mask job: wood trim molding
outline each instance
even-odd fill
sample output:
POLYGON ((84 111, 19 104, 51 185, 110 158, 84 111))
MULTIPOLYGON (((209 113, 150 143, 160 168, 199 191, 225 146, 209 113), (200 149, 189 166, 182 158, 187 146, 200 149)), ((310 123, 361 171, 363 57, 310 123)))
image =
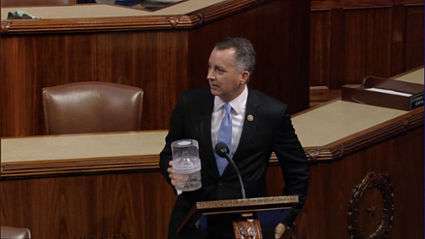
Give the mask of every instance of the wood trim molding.
POLYGON ((344 156, 360 150, 400 134, 422 126, 423 128, 423 120, 424 108, 420 107, 394 119, 357 133, 348 137, 339 140, 331 144, 319 147, 313 147, 305 148, 306 153, 311 161, 315 161, 336 160, 340 159, 344 156))
MULTIPOLYGON (((397 135, 414 129, 418 127, 423 127, 424 123, 424 106, 415 109, 405 114, 383 123, 349 136, 327 145, 316 147, 304 147, 306 154, 310 161, 337 160, 346 155, 370 146, 370 145, 378 143, 384 140, 397 135)), ((337 100, 330 100, 330 101, 319 104, 292 115, 292 117, 300 115, 336 101, 337 100)), ((272 162, 277 160, 276 156, 273 154, 271 158, 272 162)))
POLYGON ((61 19, 43 19, 31 21, 26 21, 18 20, 10 21, 6 20, 1 22, 1 33, 26 33, 30 32, 34 33, 53 32, 72 32, 101 31, 106 30, 110 31, 117 30, 121 31, 128 30, 148 30, 171 29, 185 29, 198 27, 207 23, 227 16, 232 15, 252 7, 268 3, 276 0, 228 0, 188 14, 187 15, 159 16, 116 17, 100 18, 61 19))
POLYGON ((58 175, 59 174, 85 173, 104 172, 134 170, 146 170, 158 168, 159 159, 159 155, 142 155, 138 156, 115 157, 105 158, 74 159, 64 160, 52 160, 25 162, 19 162, 1 163, 1 178, 6 178, 20 176, 58 175))
MULTIPOLYGON (((158 169, 159 161, 159 155, 142 155, 136 156, 102 158, 80 159, 22 162, 1 163, 1 178, 5 179, 10 177, 25 176, 56 175, 60 174, 85 173, 94 173, 115 171, 138 170, 147 170, 158 169)), ((368 147, 372 145, 413 129, 423 126, 423 118, 424 108, 420 107, 394 119, 347 137, 325 146, 317 147, 306 147, 305 150, 307 156, 312 163, 320 161, 338 160, 344 156, 368 147)), ((273 154, 270 160, 270 165, 278 165, 277 157, 273 154)))
POLYGON ((33 21, 1 21, 1 33, 33 33, 56 32, 75 32, 98 31, 106 30, 110 31, 117 30, 115 31, 158 29, 164 29, 187 28, 195 24, 197 20, 188 15, 183 15, 179 16, 160 16, 138 17, 125 17, 103 18, 64 19, 44 19, 33 21))

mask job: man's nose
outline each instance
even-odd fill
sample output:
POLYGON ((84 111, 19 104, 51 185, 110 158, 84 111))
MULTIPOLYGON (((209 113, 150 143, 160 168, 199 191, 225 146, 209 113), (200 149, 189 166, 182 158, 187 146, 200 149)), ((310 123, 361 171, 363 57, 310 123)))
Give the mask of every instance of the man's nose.
POLYGON ((208 70, 207 77, 208 80, 213 80, 215 78, 214 71, 212 70, 208 70))

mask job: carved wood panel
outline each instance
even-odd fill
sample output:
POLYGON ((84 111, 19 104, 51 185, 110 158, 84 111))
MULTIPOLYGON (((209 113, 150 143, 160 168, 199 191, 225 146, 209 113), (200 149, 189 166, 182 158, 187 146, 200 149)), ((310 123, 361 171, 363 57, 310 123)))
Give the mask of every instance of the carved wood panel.
POLYGON ((392 228, 394 219, 394 193, 390 176, 373 172, 369 172, 358 185, 353 188, 352 198, 350 201, 348 209, 348 232, 351 239, 377 239, 390 238, 392 228))

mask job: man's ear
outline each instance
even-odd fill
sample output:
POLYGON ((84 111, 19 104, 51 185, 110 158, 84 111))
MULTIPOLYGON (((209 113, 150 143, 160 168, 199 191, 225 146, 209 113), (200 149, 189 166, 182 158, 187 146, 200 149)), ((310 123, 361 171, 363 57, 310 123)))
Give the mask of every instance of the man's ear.
POLYGON ((248 71, 242 71, 241 76, 241 84, 247 84, 250 77, 250 72, 248 71))

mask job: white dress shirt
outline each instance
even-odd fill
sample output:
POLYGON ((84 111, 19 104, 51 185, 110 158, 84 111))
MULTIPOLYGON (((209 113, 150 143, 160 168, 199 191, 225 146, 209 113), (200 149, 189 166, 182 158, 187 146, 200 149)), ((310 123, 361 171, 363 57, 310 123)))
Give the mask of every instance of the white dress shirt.
MULTIPOLYGON (((236 150, 238 146, 240 139, 243 127, 245 117, 246 105, 248 93, 248 89, 246 84, 243 92, 237 97, 228 103, 231 105, 232 130, 232 142, 230 147, 229 145, 230 153, 231 158, 236 150)), ((215 148, 215 146, 218 142, 218 132, 223 118, 225 113, 224 107, 225 102, 219 97, 215 96, 214 101, 214 106, 212 114, 211 125, 211 133, 213 148, 215 148)))

